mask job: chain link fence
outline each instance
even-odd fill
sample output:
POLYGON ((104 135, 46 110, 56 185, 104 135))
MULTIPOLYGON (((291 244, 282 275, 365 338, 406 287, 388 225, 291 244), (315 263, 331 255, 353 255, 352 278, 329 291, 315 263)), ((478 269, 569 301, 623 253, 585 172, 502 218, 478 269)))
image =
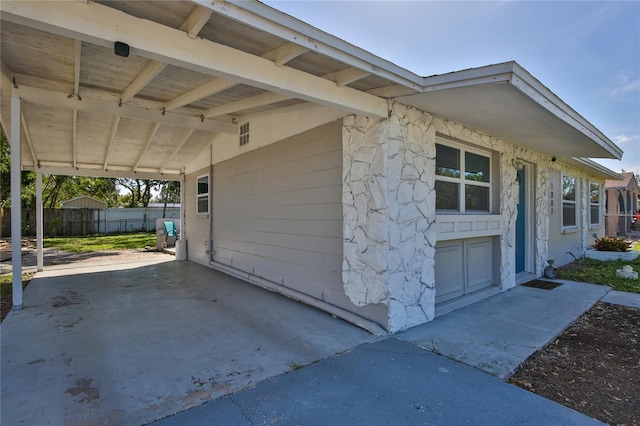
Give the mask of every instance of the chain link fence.
POLYGON ((640 213, 607 213, 605 215, 605 223, 606 235, 610 237, 616 237, 634 240, 640 240, 640 213))

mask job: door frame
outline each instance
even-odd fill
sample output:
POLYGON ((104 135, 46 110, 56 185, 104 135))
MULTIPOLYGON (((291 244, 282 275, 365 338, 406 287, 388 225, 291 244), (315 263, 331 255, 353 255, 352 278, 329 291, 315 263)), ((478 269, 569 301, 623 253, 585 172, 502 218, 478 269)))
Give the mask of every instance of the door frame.
MULTIPOLYGON (((536 198, 535 187, 535 178, 536 174, 535 165, 532 163, 519 160, 524 170, 525 179, 524 186, 525 201, 524 218, 524 270, 519 273, 535 273, 535 250, 536 245, 535 230, 535 202, 536 198)), ((515 256, 514 258, 514 270, 515 268, 515 256)))

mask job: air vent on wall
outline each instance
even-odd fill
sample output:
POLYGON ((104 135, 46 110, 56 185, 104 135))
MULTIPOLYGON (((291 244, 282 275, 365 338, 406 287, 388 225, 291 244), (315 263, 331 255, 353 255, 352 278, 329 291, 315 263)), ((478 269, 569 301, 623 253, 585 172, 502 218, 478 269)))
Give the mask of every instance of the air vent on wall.
POLYGON ((246 123, 242 124, 240 127, 240 137, 239 142, 240 140, 240 147, 249 143, 249 122, 246 123))

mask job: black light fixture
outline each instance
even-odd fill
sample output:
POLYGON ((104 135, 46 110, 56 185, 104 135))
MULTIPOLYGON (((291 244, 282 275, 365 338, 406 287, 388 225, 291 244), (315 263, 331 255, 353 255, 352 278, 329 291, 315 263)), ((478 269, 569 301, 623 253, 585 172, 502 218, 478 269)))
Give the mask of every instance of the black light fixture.
POLYGON ((125 43, 116 41, 114 45, 114 51, 115 55, 127 58, 129 55, 129 45, 125 43))

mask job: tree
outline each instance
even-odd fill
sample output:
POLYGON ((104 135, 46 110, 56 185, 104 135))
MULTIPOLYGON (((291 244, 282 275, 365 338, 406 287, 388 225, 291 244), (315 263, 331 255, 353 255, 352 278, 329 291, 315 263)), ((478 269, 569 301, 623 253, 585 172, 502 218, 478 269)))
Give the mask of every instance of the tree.
MULTIPOLYGON (((98 199, 107 203, 108 207, 117 207, 119 196, 115 179, 101 178, 95 178, 80 176, 43 175, 43 208, 60 208, 62 201, 84 196, 88 196, 98 199)), ((0 207, 10 207, 10 184, 11 148, 2 128, 0 126, 0 207)), ((22 208, 29 209, 35 207, 36 189, 36 177, 34 172, 25 171, 21 172, 21 190, 22 208)))
POLYGON ((176 181, 162 181, 160 184, 160 192, 158 197, 158 201, 164 204, 163 207, 163 218, 166 214, 167 203, 180 203, 180 182, 176 181))
MULTIPOLYGON (((3 128, 0 125, 0 207, 10 207, 11 203, 11 149, 10 144, 5 135, 3 128)), ((32 172, 22 171, 21 174, 21 183, 23 190, 21 194, 21 203, 23 207, 28 207, 31 196, 31 191, 27 188, 31 185, 33 185, 33 193, 35 198, 35 176, 32 172)))
POLYGON ((117 178, 117 184, 129 191, 128 197, 123 196, 122 201, 126 200, 125 206, 130 208, 137 207, 147 207, 153 196, 153 191, 158 191, 162 181, 154 180, 131 179, 127 178, 117 178))

